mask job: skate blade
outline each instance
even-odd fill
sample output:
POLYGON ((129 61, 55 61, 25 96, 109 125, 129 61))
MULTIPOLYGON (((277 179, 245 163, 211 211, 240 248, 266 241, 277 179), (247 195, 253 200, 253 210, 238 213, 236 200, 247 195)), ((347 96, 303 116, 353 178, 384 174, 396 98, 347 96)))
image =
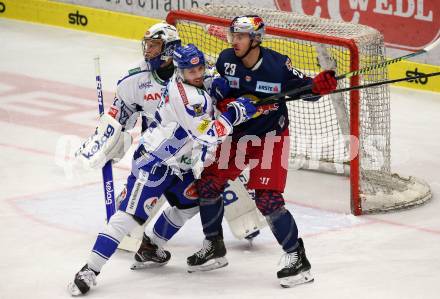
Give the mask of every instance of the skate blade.
POLYGON ((194 266, 188 266, 188 273, 199 272, 209 271, 225 267, 228 265, 228 262, 226 258, 225 257, 221 257, 209 261, 206 263, 202 265, 194 266), (206 264, 210 262, 212 262, 210 264, 206 264))
POLYGON ((149 261, 145 262, 134 262, 130 268, 132 270, 151 269, 158 268, 164 266, 169 262, 160 263, 149 261))
POLYGON ((81 291, 79 289, 74 282, 70 282, 67 287, 67 290, 70 295, 75 297, 78 296, 82 295, 81 291))
POLYGON ((301 284, 310 283, 314 281, 314 279, 310 271, 305 271, 298 274, 298 275, 281 278, 279 279, 281 287, 287 288, 294 287, 301 284))

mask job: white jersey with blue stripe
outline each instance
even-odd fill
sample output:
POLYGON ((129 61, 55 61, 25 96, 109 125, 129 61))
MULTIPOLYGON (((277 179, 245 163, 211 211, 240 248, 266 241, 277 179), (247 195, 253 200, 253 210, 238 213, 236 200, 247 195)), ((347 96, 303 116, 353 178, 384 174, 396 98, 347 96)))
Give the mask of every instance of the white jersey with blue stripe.
POLYGON ((166 165, 186 171, 194 167, 194 163, 199 163, 204 161, 210 153, 214 152, 216 146, 226 138, 232 131, 232 126, 228 120, 221 115, 215 119, 213 103, 211 98, 205 89, 199 88, 182 82, 175 73, 170 80, 163 94, 155 115, 155 122, 143 135, 141 141, 146 151, 161 159, 166 165))

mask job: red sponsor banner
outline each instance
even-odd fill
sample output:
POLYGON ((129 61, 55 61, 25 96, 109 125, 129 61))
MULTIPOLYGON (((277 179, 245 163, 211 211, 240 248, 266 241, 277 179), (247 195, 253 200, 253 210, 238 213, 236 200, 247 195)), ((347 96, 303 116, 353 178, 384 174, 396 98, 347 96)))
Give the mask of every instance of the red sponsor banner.
POLYGON ((303 0, 274 0, 276 7, 281 10, 286 11, 293 11, 299 13, 325 18, 367 25, 377 29, 384 35, 385 43, 388 47, 410 50, 419 50, 430 44, 440 36, 440 4, 438 0, 319 0, 315 1, 303 0))

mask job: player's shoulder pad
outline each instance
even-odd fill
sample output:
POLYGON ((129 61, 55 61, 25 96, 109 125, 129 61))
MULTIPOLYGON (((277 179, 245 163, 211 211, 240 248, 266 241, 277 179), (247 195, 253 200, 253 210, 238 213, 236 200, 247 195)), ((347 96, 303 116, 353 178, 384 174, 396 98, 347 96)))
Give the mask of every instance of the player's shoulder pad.
POLYGON ((210 100, 209 96, 205 90, 196 87, 182 82, 174 77, 170 83, 169 94, 170 100, 181 101, 182 104, 187 113, 194 117, 198 117, 203 115, 207 113, 210 104, 210 100))

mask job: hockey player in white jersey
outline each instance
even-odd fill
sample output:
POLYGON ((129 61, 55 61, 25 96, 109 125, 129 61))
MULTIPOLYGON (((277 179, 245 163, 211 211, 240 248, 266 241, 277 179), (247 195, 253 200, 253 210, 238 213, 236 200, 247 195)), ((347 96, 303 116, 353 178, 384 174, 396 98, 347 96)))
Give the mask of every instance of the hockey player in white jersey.
MULTIPOLYGON (((158 104, 167 82, 174 73, 174 66, 172 62, 172 55, 175 48, 181 44, 176 28, 166 23, 158 23, 148 29, 142 42, 144 58, 136 67, 130 69, 118 82, 114 102, 108 113, 102 116, 96 132, 84 144, 78 153, 79 157, 92 168, 100 168, 109 160, 117 161, 121 159, 131 144, 131 135, 126 131, 133 128, 141 115, 142 119, 142 131, 146 130, 153 119, 158 104), (106 140, 105 145, 98 148, 94 145, 104 138, 109 124, 117 129, 115 134, 106 140)), ((195 201, 182 207, 179 203, 179 198, 184 197, 191 200, 198 199, 193 193, 193 185, 190 179, 176 181, 173 187, 166 191, 164 195, 170 204, 162 213, 156 221, 151 233, 144 232, 141 247, 135 255, 136 261, 132 269, 136 269, 151 265, 155 266, 164 265, 169 261, 171 254, 162 248, 166 241, 172 238, 188 219, 198 213, 198 207, 195 201)), ((157 212, 165 199, 159 197, 152 204, 157 212)), ((116 199, 117 207, 127 194, 124 189, 116 199)), ((143 220, 135 218, 141 226, 145 224, 143 220)))
MULTIPOLYGON (((136 67, 130 69, 118 82, 114 103, 110 108, 108 113, 102 116, 96 131, 84 144, 78 153, 79 157, 92 168, 101 168, 107 161, 112 160, 116 162, 122 158, 132 142, 130 134, 126 131, 133 128, 140 116, 142 116, 142 131, 146 130, 153 119, 159 100, 167 82, 174 72, 174 66, 172 62, 172 55, 175 48, 181 43, 175 27, 165 23, 158 23, 147 30, 142 43, 144 58, 136 67), (116 129, 111 138, 107 138, 109 125, 116 129), (104 139, 107 140, 102 147, 94 146, 104 139)), ((194 201, 192 205, 181 206, 178 199, 182 197, 193 200, 198 199, 192 182, 188 179, 183 181, 176 181, 174 187, 166 191, 163 197, 154 201, 155 205, 150 216, 154 216, 164 202, 166 197, 171 206, 166 207, 156 221, 152 229, 147 228, 146 223, 138 219, 138 223, 144 226, 145 230, 142 237, 142 228, 136 228, 137 238, 143 239, 141 245, 137 251, 132 269, 137 269, 164 265, 169 261, 171 254, 163 248, 166 242, 172 238, 184 224, 188 220, 198 212, 198 207, 194 201)), ((248 228, 254 229, 261 226, 256 223, 253 217, 249 220, 249 213, 245 203, 253 202, 242 182, 234 182, 226 193, 240 199, 233 202, 234 218, 230 224, 237 228, 233 232, 239 239, 248 234, 248 228)), ((117 207, 127 193, 124 189, 116 199, 117 207)), ((127 246, 126 240, 121 245, 124 249, 136 250, 136 245, 127 246)), ((182 157, 183 161, 191 161, 186 157, 182 157)), ((132 242, 138 240, 131 237, 132 242)))
MULTIPOLYGON (((177 48, 174 53, 174 60, 178 69, 170 80, 161 97, 161 101, 155 114, 155 121, 150 124, 133 156, 132 171, 127 180, 127 193, 118 210, 111 218, 103 232, 99 234, 86 265, 75 275, 74 281, 69 284, 69 290, 72 295, 78 295, 87 293, 92 285, 96 285, 96 277, 106 262, 116 250, 122 238, 137 226, 137 221, 147 221, 151 210, 158 198, 175 187, 177 181, 190 182, 194 180, 193 171, 200 174, 210 153, 215 151, 217 145, 225 139, 233 130, 233 126, 245 122, 256 112, 255 106, 246 99, 238 98, 235 102, 231 102, 227 111, 215 118, 212 100, 204 88, 205 59, 202 52, 192 45, 177 48)), ((194 205, 195 199, 179 197, 179 205, 194 205)), ((225 266, 228 262, 223 258, 219 258, 218 263, 225 266)))

